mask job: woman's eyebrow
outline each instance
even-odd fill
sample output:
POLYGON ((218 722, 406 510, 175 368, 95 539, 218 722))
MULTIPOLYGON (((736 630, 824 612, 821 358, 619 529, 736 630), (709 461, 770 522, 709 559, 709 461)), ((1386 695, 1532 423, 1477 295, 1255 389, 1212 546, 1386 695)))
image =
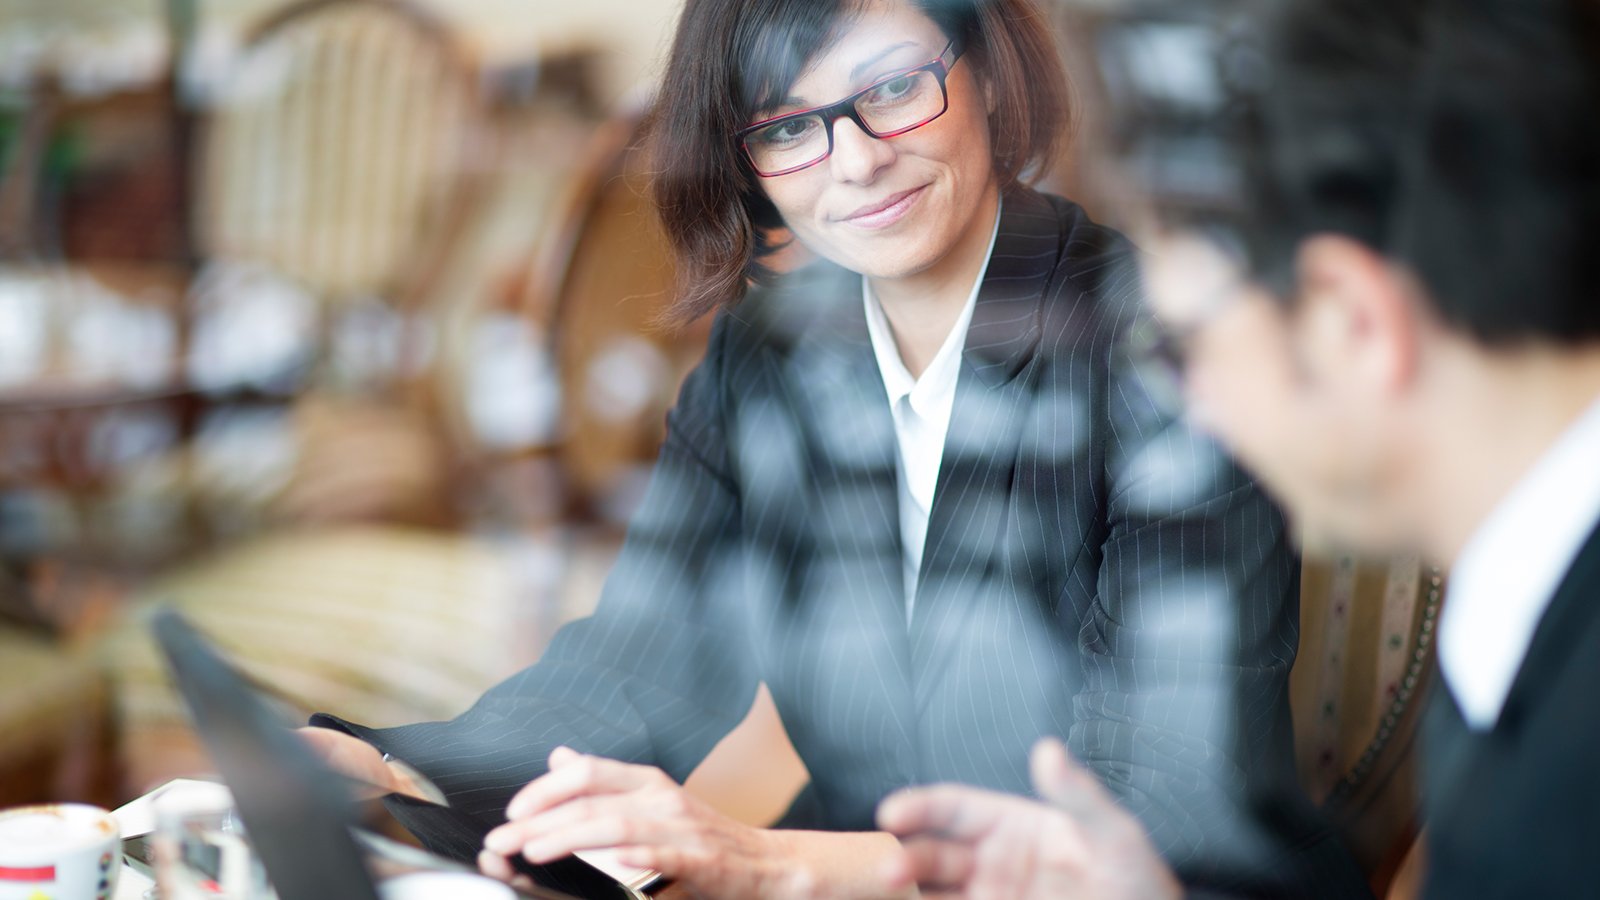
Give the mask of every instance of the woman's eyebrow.
MULTIPOLYGON (((852 81, 859 81, 863 73, 892 54, 904 48, 917 46, 915 41, 903 41, 886 48, 857 64, 851 71, 849 76, 852 81)), ((791 95, 784 98, 776 105, 758 111, 758 116, 764 118, 770 115, 779 115, 778 110, 787 107, 797 109, 806 108, 809 103, 805 99, 791 95)))
POLYGON ((871 67, 898 50, 917 45, 912 41, 905 41, 888 47, 871 57, 857 64, 850 72, 850 78, 854 80, 859 79, 863 73, 871 67))

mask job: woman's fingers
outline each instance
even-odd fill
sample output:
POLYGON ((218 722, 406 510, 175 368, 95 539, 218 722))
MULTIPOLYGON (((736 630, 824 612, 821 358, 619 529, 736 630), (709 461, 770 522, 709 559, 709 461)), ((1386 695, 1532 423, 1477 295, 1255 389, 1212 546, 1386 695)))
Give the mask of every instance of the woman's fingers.
MULTIPOLYGON (((769 890, 774 876, 788 871, 768 857, 768 844, 751 836, 754 830, 725 819, 687 793, 659 769, 558 750, 551 753, 549 773, 524 787, 508 806, 509 821, 485 835, 486 855, 544 864, 582 850, 615 849, 625 864, 658 870, 687 884, 718 885, 717 893, 733 896, 773 896, 787 892, 769 890)), ((506 867, 484 860, 479 863, 487 874, 505 873, 506 867)))
POLYGON ((567 748, 561 747, 551 752, 549 773, 529 783, 514 796, 507 808, 507 817, 514 820, 532 816, 577 797, 593 794, 620 792, 646 786, 654 780, 668 781, 659 769, 624 763, 599 757, 580 754, 567 748))
POLYGON ((686 832, 692 802, 679 787, 577 797, 541 813, 511 821, 491 831, 485 838, 486 848, 504 855, 523 853, 531 862, 542 863, 568 855, 575 850, 668 842, 674 839, 676 832, 686 832))
POLYGON ((485 875, 500 881, 509 883, 517 873, 507 858, 486 848, 479 853, 476 861, 480 871, 485 875))
POLYGON ((494 840, 486 839, 486 848, 508 854, 519 852, 532 863, 541 864, 561 858, 579 850, 651 844, 671 841, 678 823, 630 816, 625 813, 609 812, 604 814, 573 820, 553 828, 541 828, 531 822, 502 827, 491 834, 494 840))

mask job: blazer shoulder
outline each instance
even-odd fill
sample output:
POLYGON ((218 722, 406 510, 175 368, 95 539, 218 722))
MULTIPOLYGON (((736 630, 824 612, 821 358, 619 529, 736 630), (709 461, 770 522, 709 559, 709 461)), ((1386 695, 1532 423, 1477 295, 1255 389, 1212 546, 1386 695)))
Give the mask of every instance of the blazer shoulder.
POLYGON ((866 333, 862 301, 861 276, 830 262, 819 260, 751 286, 740 301, 718 315, 725 323, 727 350, 730 354, 752 353, 770 349, 786 354, 808 336, 866 333))
POLYGON ((1034 190, 1007 196, 1008 210, 1035 217, 1039 228, 1053 228, 1056 240, 1056 254, 1042 291, 1041 312, 1047 342, 1059 350, 1074 347, 1074 353, 1106 347, 1138 317, 1146 314, 1138 248, 1121 231, 1095 221, 1081 205, 1063 197, 1034 190))
POLYGON ((1072 283, 1099 296, 1136 300, 1138 295, 1140 250, 1122 231, 1095 221, 1080 204, 1060 196, 1046 193, 1036 193, 1056 219, 1061 243, 1055 272, 1056 280, 1072 283))

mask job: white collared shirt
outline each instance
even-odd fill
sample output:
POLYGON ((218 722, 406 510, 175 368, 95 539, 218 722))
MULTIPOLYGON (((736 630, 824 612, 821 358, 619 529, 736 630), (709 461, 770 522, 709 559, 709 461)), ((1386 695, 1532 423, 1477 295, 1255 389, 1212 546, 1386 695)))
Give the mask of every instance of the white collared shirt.
POLYGON ((1440 667, 1469 727, 1481 731, 1494 727, 1538 625, 1560 584, 1600 518, 1600 401, 1599 397, 1521 479, 1471 536, 1453 569, 1440 628, 1440 667))
POLYGON ((903 362, 883 310, 863 277, 863 297, 869 334, 888 397, 897 439, 898 501, 902 548, 903 580, 907 622, 911 620, 930 515, 950 419, 966 337, 998 231, 999 211, 985 258, 966 303, 946 339, 919 378, 913 378, 903 362))

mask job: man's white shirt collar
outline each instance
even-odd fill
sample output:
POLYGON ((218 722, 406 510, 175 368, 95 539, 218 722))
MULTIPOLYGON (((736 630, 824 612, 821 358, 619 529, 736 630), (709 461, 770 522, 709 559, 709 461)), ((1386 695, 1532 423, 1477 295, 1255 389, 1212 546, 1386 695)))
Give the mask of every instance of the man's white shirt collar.
POLYGON ((1478 731, 1493 728, 1547 607, 1600 518, 1600 401, 1599 397, 1521 479, 1468 540, 1452 572, 1440 630, 1440 666, 1449 687, 1469 726, 1478 731))

